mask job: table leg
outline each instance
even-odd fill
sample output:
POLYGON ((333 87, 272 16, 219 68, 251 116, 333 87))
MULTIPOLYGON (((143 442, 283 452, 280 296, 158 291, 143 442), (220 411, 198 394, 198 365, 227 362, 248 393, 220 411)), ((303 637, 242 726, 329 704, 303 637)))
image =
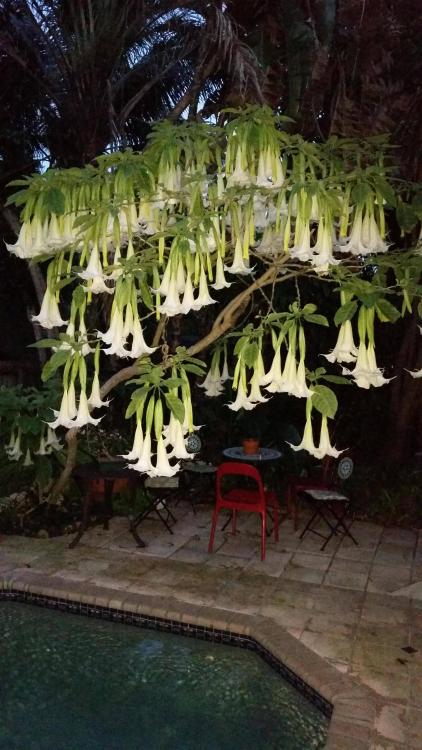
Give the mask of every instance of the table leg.
POLYGON ((71 550, 78 544, 81 538, 89 526, 90 517, 91 501, 91 495, 88 489, 88 493, 84 494, 82 519, 78 529, 77 533, 73 539, 68 546, 71 550))
POLYGON ((104 515, 103 528, 107 531, 109 528, 109 522, 113 515, 112 499, 113 495, 114 479, 104 479, 104 515))

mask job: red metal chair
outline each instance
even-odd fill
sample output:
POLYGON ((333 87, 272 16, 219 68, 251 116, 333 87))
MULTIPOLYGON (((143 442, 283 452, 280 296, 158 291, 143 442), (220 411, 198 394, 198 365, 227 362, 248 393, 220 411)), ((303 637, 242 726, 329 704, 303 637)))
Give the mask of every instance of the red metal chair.
POLYGON ((217 521, 220 510, 224 508, 232 510, 232 533, 236 532, 237 511, 246 511, 259 513, 261 517, 261 560, 265 560, 266 544, 266 517, 268 506, 273 511, 274 539, 278 542, 279 508, 278 497, 274 491, 265 491, 261 476, 257 468, 249 464, 241 462, 225 462, 218 467, 216 478, 216 505, 213 513, 208 552, 212 552, 213 548, 217 521), (222 491, 222 478, 231 475, 236 475, 252 479, 258 485, 257 489, 233 488, 224 493, 222 491))

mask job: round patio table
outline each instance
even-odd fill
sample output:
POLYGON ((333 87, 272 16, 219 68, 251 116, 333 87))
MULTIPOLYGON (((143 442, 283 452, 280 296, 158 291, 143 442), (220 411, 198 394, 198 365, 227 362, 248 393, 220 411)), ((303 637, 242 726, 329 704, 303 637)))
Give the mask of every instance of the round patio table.
POLYGON ((262 447, 258 453, 254 454, 246 454, 244 451, 242 446, 228 447, 222 451, 224 456, 232 460, 238 460, 247 462, 258 463, 278 460, 282 457, 282 453, 276 449, 262 447))

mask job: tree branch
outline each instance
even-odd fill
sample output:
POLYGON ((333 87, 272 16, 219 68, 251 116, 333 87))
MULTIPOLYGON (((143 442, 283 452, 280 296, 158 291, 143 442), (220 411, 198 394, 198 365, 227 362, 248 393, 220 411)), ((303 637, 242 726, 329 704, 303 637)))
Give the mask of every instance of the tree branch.
MULTIPOLYGON (((234 325, 245 304, 255 291, 264 286, 274 283, 279 271, 279 265, 272 265, 256 280, 249 286, 235 297, 218 315, 209 333, 188 349, 188 354, 194 356, 208 347, 234 325)), ((76 463, 76 455, 78 428, 71 428, 66 435, 66 440, 68 448, 66 463, 59 477, 52 490, 49 500, 53 502, 57 500, 58 496, 63 493, 70 478, 76 463)), ((100 391, 102 400, 119 384, 137 376, 139 372, 139 365, 137 363, 122 369, 110 377, 102 386, 100 391)), ((157 347, 167 320, 164 315, 159 322, 154 336, 153 345, 157 347)), ((287 280, 292 275, 285 275, 282 280, 287 280)))

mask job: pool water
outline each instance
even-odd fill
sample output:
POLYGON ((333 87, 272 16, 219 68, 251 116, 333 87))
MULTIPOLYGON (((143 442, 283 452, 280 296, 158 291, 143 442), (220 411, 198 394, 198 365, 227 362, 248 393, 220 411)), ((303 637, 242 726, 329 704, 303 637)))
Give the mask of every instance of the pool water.
POLYGON ((0 750, 315 750, 323 747, 329 720, 255 653, 244 649, 31 606, 15 602, 0 602, 0 750))

